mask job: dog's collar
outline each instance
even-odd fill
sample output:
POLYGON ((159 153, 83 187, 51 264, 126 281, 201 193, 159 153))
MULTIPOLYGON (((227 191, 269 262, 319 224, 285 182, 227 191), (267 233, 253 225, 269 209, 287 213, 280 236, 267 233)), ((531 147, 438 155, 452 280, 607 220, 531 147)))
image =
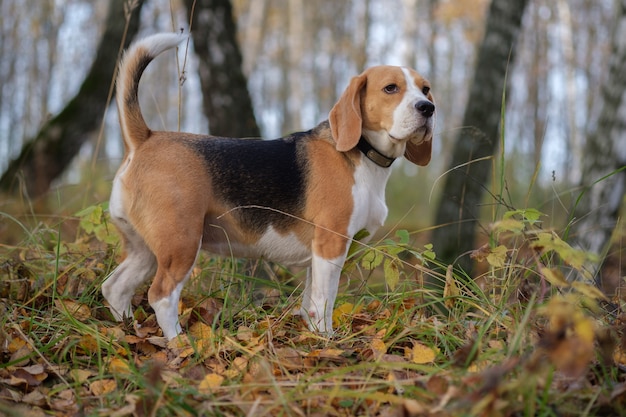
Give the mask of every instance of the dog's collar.
POLYGON ((389 168, 396 158, 390 158, 384 155, 377 150, 362 136, 361 136, 357 144, 357 148, 369 159, 379 166, 385 168, 389 168))

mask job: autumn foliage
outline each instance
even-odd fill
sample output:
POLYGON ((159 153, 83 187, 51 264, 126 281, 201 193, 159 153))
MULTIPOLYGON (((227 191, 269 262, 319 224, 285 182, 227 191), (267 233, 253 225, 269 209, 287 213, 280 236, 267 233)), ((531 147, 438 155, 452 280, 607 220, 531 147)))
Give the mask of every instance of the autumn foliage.
POLYGON ((1 261, 0 416, 16 410, 24 415, 213 415, 416 416, 617 415, 626 411, 626 342, 621 299, 600 293, 585 268, 594 257, 567 244, 556 231, 541 229, 541 213, 534 210, 509 211, 490 226, 491 242, 471 253, 481 273, 472 279, 436 261, 436 247, 418 245, 413 234, 401 230, 369 247, 355 242, 345 269, 347 279, 333 316, 337 334, 330 340, 313 333, 291 311, 297 306, 301 274, 274 269, 275 279, 262 281, 244 276, 242 264, 235 260, 202 257, 179 307, 185 334, 169 343, 163 338, 143 292, 136 295, 136 319, 121 324, 112 321, 98 287, 119 260, 117 238, 107 221, 106 207, 93 206, 71 219, 80 225, 75 239, 66 240, 56 228, 40 223, 29 229, 24 242, 4 248, 1 261), (442 283, 442 293, 429 289, 424 283, 427 276, 442 283))

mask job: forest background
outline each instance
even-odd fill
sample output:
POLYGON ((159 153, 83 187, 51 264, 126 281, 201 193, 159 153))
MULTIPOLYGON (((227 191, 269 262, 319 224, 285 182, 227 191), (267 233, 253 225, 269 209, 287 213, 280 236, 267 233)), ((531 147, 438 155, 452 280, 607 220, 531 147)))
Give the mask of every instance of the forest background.
MULTIPOLYGON (((489 2, 482 0, 453 1, 369 0, 346 2, 233 1, 236 36, 243 60, 241 64, 251 98, 257 127, 241 130, 246 137, 260 133, 268 139, 309 128, 323 120, 350 78, 372 64, 389 64, 413 66, 433 82, 437 103, 437 127, 433 161, 428 168, 419 170, 404 161, 396 164, 389 192, 392 224, 399 221, 414 229, 434 224, 437 205, 457 136, 472 126, 462 126, 465 107, 482 106, 469 97, 474 78, 478 47, 483 39, 489 2), (417 192, 405 192, 408 183, 417 192)), ((572 202, 584 188, 624 163, 624 136, 596 140, 604 146, 589 146, 587 138, 597 133, 603 101, 602 88, 609 78, 608 62, 613 53, 612 34, 619 29, 619 1, 559 0, 555 1, 528 1, 515 44, 508 45, 514 58, 506 66, 507 85, 489 95, 506 94, 506 107, 501 132, 507 132, 504 148, 506 176, 512 205, 533 207, 545 213, 560 205, 569 214, 545 217, 546 225, 564 226, 563 220, 574 218, 572 202), (602 173, 590 161, 606 165, 606 155, 615 156, 602 173)), ((10 162, 79 91, 107 26, 107 4, 69 0, 35 2, 31 8, 12 1, 1 1, 0 98, 0 172, 4 172, 2 189, 15 189, 19 170, 7 170, 10 162)), ((179 95, 178 71, 183 70, 163 60, 150 68, 143 84, 155 86, 143 100, 144 114, 153 128, 225 134, 221 125, 211 129, 203 107, 197 60, 192 46, 184 68, 186 80, 179 95)), ((47 192, 50 186, 68 189, 80 183, 73 195, 90 193, 83 181, 84 177, 110 179, 123 154, 115 105, 103 110, 102 117, 74 149, 60 154, 75 155, 53 174, 40 169, 45 184, 36 190, 27 184, 36 174, 26 175, 26 192, 33 196, 47 192)), ((159 31, 188 30, 189 15, 182 1, 147 1, 142 7, 136 37, 159 31)), ((606 239, 601 243, 582 242, 589 250, 601 252, 606 239)), ((482 213, 476 208, 470 215, 478 219, 482 213)), ((236 125, 248 123, 228 120, 226 124, 236 125)))

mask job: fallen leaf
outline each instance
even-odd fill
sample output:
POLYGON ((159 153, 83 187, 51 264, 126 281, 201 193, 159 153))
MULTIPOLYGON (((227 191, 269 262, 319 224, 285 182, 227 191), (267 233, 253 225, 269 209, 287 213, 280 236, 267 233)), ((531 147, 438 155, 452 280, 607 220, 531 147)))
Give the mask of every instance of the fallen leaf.
POLYGON ((41 406, 45 406, 46 404, 46 397, 42 392, 38 390, 35 390, 31 392, 26 394, 23 396, 22 401, 23 402, 30 405, 41 406))
POLYGON ((246 370, 248 363, 248 359, 241 357, 236 357, 231 364, 231 366, 224 372, 223 376, 229 379, 233 379, 238 377, 246 370))
POLYGON ((344 363, 349 360, 345 357, 344 358, 345 351, 340 349, 327 348, 325 349, 316 349, 310 352, 303 358, 305 366, 310 367, 314 367, 321 360, 328 360, 334 363, 344 363))
POLYGON ((448 379, 440 375, 432 375, 426 383, 426 389, 430 392, 434 393, 435 395, 440 396, 446 393, 450 384, 448 379))
POLYGON ((104 379, 98 380, 93 382, 89 384, 89 388, 92 394, 96 396, 102 396, 112 392, 117 389, 117 385, 115 380, 111 379, 104 379))
POLYGON ((289 370, 294 370, 301 369, 303 365, 303 360, 302 356, 296 349, 289 347, 283 347, 281 348, 275 348, 274 351, 280 365, 282 367, 289 370))
POLYGON ((334 327, 340 327, 340 325, 346 323, 350 315, 359 313, 363 307, 359 306, 355 307, 354 304, 346 302, 346 303, 341 304, 336 307, 333 312, 332 318, 334 327))
POLYGON ((429 415, 430 413, 428 408, 417 401, 413 399, 404 399, 401 405, 401 411, 397 414, 402 416, 411 417, 416 417, 424 415, 429 415))
POLYGON ((31 355, 33 351, 29 344, 24 344, 16 351, 11 354, 9 361, 14 366, 18 367, 27 365, 30 361, 31 355))
POLYGON ((91 312, 90 308, 86 304, 77 302, 72 300, 63 300, 56 298, 54 301, 56 308, 63 312, 66 312, 74 318, 79 321, 84 322, 90 318, 91 318, 91 312))
POLYGON ((89 354, 97 352, 99 349, 98 341, 92 335, 88 334, 83 334, 78 341, 78 345, 84 353, 89 354))
POLYGON ((419 342, 414 342, 413 348, 405 348, 405 357, 415 364, 423 364, 430 363, 434 362, 437 353, 431 348, 419 342))
POLYGON ((111 373, 115 375, 126 374, 126 375, 131 373, 131 370, 128 361, 120 358, 114 358, 109 362, 109 366, 108 368, 111 373))
POLYGON ((60 392, 55 396, 51 398, 48 398, 48 402, 51 409, 58 411, 72 412, 74 413, 66 413, 69 414, 77 414, 78 410, 78 406, 76 401, 76 397, 72 389, 67 389, 60 392))
POLYGON ((13 337, 6 347, 6 350, 10 353, 14 353, 21 349, 25 346, 28 346, 27 342, 23 339, 19 337, 13 337))
POLYGON ((210 326, 202 322, 196 322, 189 328, 188 333, 191 336, 196 339, 211 339, 214 337, 213 330, 210 326))
POLYGON ((571 295, 567 297, 553 297, 548 304, 539 310, 540 314, 547 317, 550 325, 540 341, 540 346, 552 363, 561 371, 571 377, 579 377, 583 375, 594 356, 594 349, 595 329, 594 322, 583 313, 582 309, 577 303, 577 299, 571 295))
POLYGON ((121 340, 125 338, 127 336, 125 332, 121 327, 121 325, 113 327, 101 327, 98 329, 99 333, 113 340, 121 340))
POLYGON ((47 378, 48 374, 43 371, 43 367, 40 372, 29 372, 27 367, 19 368, 14 370, 11 376, 11 380, 10 385, 18 386, 23 384, 29 387, 33 387, 38 386, 47 378))
POLYGON ((236 336, 237 340, 246 342, 251 340, 254 335, 254 333, 250 327, 241 325, 243 326, 238 327, 236 336))
POLYGON ((385 344, 382 339, 378 338, 374 338, 370 343, 370 348, 372 349, 374 356, 375 359, 379 359, 382 355, 387 353, 387 348, 385 344))
POLYGON ((200 383, 198 389, 205 392, 211 392, 215 389, 221 386, 225 378, 219 374, 213 373, 209 373, 211 374, 206 375, 200 383))
POLYGON ((143 339, 155 334, 159 331, 159 327, 156 324, 149 320, 144 321, 141 325, 136 319, 133 323, 133 326, 136 336, 143 339))
POLYGON ((85 383, 88 379, 89 378, 95 375, 96 374, 92 371, 84 369, 74 369, 70 370, 69 374, 73 381, 77 382, 77 383, 81 384, 85 383))

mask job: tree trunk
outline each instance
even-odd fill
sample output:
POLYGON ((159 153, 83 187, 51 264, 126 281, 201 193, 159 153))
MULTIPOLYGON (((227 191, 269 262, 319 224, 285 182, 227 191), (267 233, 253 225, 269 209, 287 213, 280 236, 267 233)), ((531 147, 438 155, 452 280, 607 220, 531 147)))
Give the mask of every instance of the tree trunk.
MULTIPOLYGON (((609 247, 612 233, 615 228, 626 189, 626 25, 626 0, 620 0, 616 5, 616 20, 612 35, 611 54, 609 61, 608 76, 605 83, 600 90, 601 96, 599 119, 593 126, 595 130, 588 132, 583 161, 583 177, 580 185, 584 193, 575 211, 576 218, 582 220, 575 225, 576 239, 584 249, 597 254, 604 255, 609 247)), ((598 265, 594 265, 592 272, 596 273, 598 265)))
POLYGON ((199 72, 203 97, 204 112, 208 119, 210 132, 214 135, 233 137, 260 137, 260 130, 257 125, 250 96, 248 91, 246 78, 242 70, 242 56, 236 40, 236 25, 233 18, 230 0, 185 0, 191 24, 191 33, 193 38, 195 51, 199 59, 199 72))
POLYGON ((52 182, 61 175, 93 132, 100 126, 107 104, 107 100, 116 69, 121 46, 127 46, 138 30, 140 10, 144 0, 130 2, 123 0, 115 0, 110 3, 105 31, 97 49, 96 57, 78 93, 58 115, 45 124, 35 138, 25 143, 19 156, 11 162, 0 179, 0 190, 12 193, 18 192, 20 183, 29 197, 36 198, 47 192, 52 182))
POLYGON ((477 223, 479 217, 480 203, 487 186, 492 160, 470 162, 483 158, 493 156, 499 142, 499 129, 503 92, 507 70, 514 57, 514 45, 520 29, 523 13, 528 0, 509 1, 505 0, 493 0, 488 14, 485 35, 479 50, 476 63, 475 72, 461 129, 457 136, 452 158, 445 180, 437 213, 432 242, 439 259, 447 264, 453 263, 458 259, 458 266, 469 273, 472 264, 467 253, 474 248, 477 223))

